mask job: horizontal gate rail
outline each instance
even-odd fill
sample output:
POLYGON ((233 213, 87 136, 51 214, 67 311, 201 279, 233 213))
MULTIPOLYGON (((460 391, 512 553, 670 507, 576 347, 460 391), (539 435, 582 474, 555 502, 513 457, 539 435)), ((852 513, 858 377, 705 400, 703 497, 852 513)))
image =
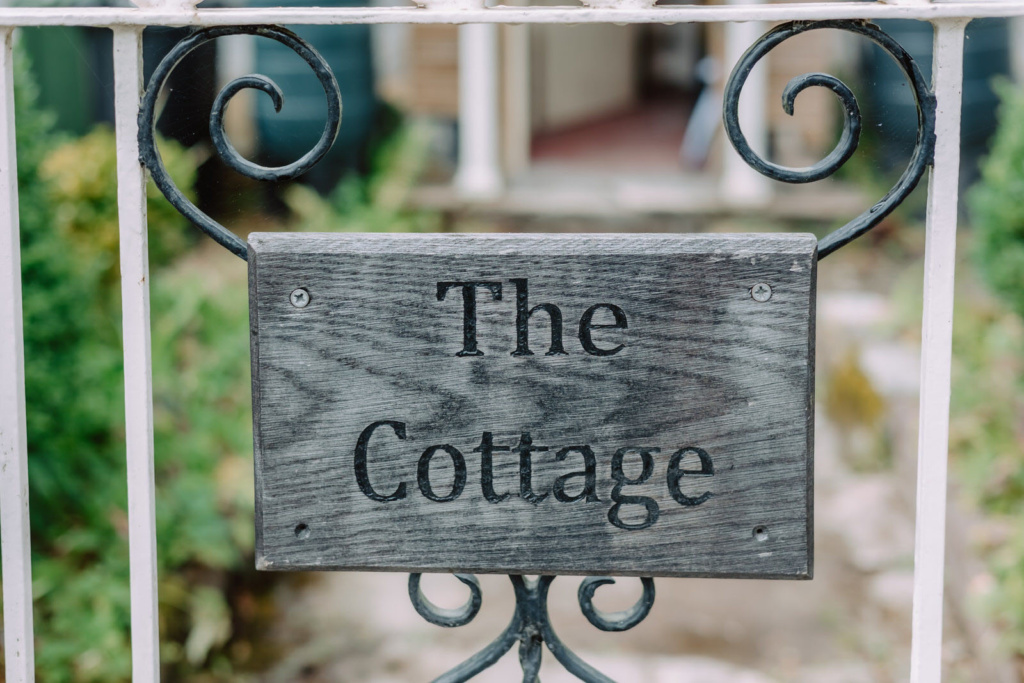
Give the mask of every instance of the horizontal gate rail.
POLYGON ((696 23, 742 21, 778 22, 796 20, 859 19, 914 19, 931 21, 948 18, 1010 17, 1024 15, 1024 2, 1013 0, 986 2, 960 2, 938 3, 916 2, 901 4, 855 2, 705 5, 678 5, 636 9, 569 7, 534 7, 500 6, 487 8, 431 9, 400 7, 333 8, 327 7, 182 9, 177 10, 97 7, 65 8, 0 8, 0 26, 81 26, 110 27, 122 25, 147 26, 221 26, 279 24, 371 24, 394 23, 426 24, 523 23, 696 23))

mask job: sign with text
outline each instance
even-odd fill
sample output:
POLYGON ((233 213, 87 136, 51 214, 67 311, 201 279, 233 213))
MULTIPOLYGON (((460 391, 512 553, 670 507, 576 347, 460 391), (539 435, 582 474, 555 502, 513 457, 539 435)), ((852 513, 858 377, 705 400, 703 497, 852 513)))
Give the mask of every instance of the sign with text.
POLYGON ((812 540, 815 241, 811 235, 436 235, 253 233, 249 243, 256 499, 257 566, 265 570, 324 569, 787 578, 811 577, 812 540))

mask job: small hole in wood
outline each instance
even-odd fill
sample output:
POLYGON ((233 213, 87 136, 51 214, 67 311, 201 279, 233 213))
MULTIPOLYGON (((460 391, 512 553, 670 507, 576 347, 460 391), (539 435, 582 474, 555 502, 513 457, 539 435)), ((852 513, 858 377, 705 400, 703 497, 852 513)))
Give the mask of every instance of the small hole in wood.
POLYGON ((752 534, 755 540, 759 542, 764 542, 768 540, 769 536, 767 527, 762 525, 755 527, 752 534))
POLYGON ((296 526, 294 531, 297 538, 301 539, 305 539, 309 537, 311 532, 308 526, 304 523, 301 523, 296 526))

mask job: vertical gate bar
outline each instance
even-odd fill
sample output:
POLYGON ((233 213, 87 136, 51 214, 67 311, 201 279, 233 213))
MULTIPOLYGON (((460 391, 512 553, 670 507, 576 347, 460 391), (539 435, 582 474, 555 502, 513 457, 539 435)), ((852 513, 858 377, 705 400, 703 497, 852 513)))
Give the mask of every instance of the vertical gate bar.
POLYGON ((918 454, 911 683, 936 683, 941 680, 948 443, 955 258, 960 156, 960 134, 964 33, 968 20, 951 19, 934 21, 933 86, 937 100, 935 157, 928 192, 923 308, 918 454))
POLYGON ((0 205, 0 538, 2 545, 3 611, 5 679, 8 683, 28 683, 34 680, 34 656, 26 428, 23 333, 18 192, 13 79, 13 28, 1 28, 0 33, 0 151, 0 185, 3 195, 0 205))
POLYGON ((139 159, 137 120, 142 92, 142 27, 115 27, 113 47, 120 254, 124 359, 131 602, 132 679, 137 683, 156 683, 159 679, 159 647, 155 515, 155 502, 148 248, 146 202, 146 178, 139 159))

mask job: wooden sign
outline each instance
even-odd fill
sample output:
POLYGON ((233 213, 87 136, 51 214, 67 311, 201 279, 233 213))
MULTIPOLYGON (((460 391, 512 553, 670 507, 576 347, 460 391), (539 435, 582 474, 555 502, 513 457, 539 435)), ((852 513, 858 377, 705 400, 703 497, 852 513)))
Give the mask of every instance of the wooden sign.
POLYGON ((258 569, 324 569, 787 578, 810 578, 812 571, 812 467, 816 243, 811 235, 515 235, 251 234, 249 245, 258 569))

